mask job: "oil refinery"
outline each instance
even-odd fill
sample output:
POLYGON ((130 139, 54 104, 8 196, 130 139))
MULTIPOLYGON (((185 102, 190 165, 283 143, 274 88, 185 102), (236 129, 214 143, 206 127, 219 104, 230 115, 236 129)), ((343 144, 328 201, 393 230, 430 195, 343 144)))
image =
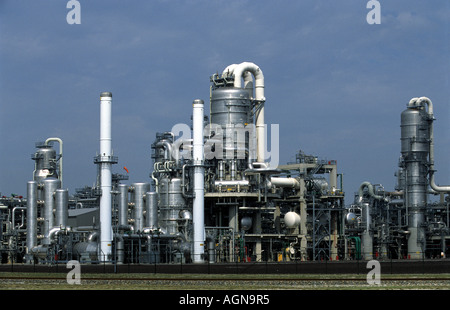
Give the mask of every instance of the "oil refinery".
POLYGON ((99 148, 93 162, 98 174, 94 186, 76 189, 72 194, 63 185, 63 140, 56 136, 37 143, 31 158, 34 162, 33 180, 23 180, 27 185, 26 196, 0 197, 0 232, 2 263, 46 264, 58 261, 78 260, 83 263, 215 263, 342 260, 407 259, 441 258, 448 256, 450 186, 435 185, 433 125, 433 103, 428 97, 415 97, 408 102, 400 118, 401 141, 396 188, 386 189, 378 183, 362 180, 359 188, 351 190, 354 199, 352 204, 345 206, 342 176, 335 160, 324 160, 299 150, 293 162, 282 164, 267 156, 267 125, 271 121, 264 114, 265 99, 263 70, 253 63, 231 64, 210 77, 210 94, 209 103, 203 99, 187 99, 192 106, 192 115, 185 115, 187 124, 174 124, 161 130, 148 144, 152 151, 149 178, 143 182, 127 184, 128 176, 112 172, 119 159, 113 151, 114 144, 111 119, 113 96, 110 92, 100 92, 100 119, 99 148), (205 105, 209 105, 210 115, 205 115, 205 105), (440 198, 431 203, 431 196, 440 198))

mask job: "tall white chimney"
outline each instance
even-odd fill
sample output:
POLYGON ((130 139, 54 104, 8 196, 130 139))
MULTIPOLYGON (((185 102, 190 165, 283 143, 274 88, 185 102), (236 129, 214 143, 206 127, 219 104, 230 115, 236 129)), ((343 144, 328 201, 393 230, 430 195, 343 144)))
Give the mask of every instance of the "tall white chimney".
POLYGON ((100 153, 96 159, 96 163, 100 165, 100 186, 101 190, 100 205, 100 241, 98 255, 100 261, 111 261, 113 235, 112 230, 111 217, 112 219, 112 201, 111 197, 112 183, 112 171, 111 173, 112 164, 117 162, 112 153, 111 117, 112 105, 112 94, 109 92, 102 92, 100 96, 100 153))
POLYGON ((194 175, 194 190, 193 213, 193 236, 194 240, 193 259, 193 263, 202 263, 203 259, 205 238, 204 213, 204 151, 203 130, 204 108, 204 104, 203 100, 198 99, 193 101, 193 153, 194 175))

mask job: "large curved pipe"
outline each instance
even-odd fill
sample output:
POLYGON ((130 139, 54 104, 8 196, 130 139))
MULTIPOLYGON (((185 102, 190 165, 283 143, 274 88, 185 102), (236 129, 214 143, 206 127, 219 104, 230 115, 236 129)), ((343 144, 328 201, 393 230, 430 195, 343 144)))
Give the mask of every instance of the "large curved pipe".
POLYGON ((252 74, 255 79, 255 100, 259 102, 260 106, 256 111, 256 117, 255 121, 257 145, 257 162, 264 162, 265 156, 265 137, 264 104, 265 100, 264 91, 264 76, 261 69, 256 64, 249 62, 244 62, 238 65, 234 64, 230 65, 223 71, 222 75, 229 76, 234 75, 234 87, 238 88, 242 88, 242 77, 244 80, 244 88, 248 91, 250 96, 253 97, 253 87, 252 74))
POLYGON ((437 192, 450 192, 450 186, 442 186, 436 185, 435 181, 434 172, 435 174, 434 165, 434 143, 433 122, 434 118, 433 111, 433 106, 432 102, 429 98, 425 97, 418 98, 412 98, 407 106, 410 107, 419 106, 423 104, 427 104, 428 108, 428 113, 430 121, 429 132, 430 137, 429 152, 429 161, 430 165, 429 169, 430 173, 430 177, 429 182, 432 189, 437 192))
MULTIPOLYGON (((163 148, 164 150, 164 156, 166 161, 168 161, 172 160, 173 156, 172 149, 172 144, 167 140, 161 140, 156 144, 156 148, 163 148)), ((178 157, 177 160, 178 162, 178 157)))
MULTIPOLYGON (((248 71, 244 71, 246 72, 243 72, 242 76, 244 80, 244 87, 247 91, 249 95, 250 98, 253 98, 253 84, 252 73, 248 71)), ((230 77, 234 75, 235 68, 239 66, 238 64, 233 64, 228 66, 224 69, 222 73, 222 77, 230 77)), ((240 76, 237 78, 239 79, 242 77, 240 76)))
POLYGON ((60 157, 59 162, 59 178, 61 182, 61 187, 63 187, 63 143, 62 139, 56 137, 52 137, 47 139, 46 138, 45 145, 47 145, 51 141, 57 141, 59 144, 59 153, 60 157))
MULTIPOLYGON (((259 109, 257 109, 255 123, 256 128, 257 150, 257 162, 264 162, 265 156, 265 131, 264 108, 265 97, 264 94, 264 77, 262 71, 256 64, 249 62, 243 62, 236 67, 234 71, 235 80, 234 81, 234 86, 241 89, 242 85, 241 77, 244 77, 244 73, 248 72, 252 73, 255 79, 255 100, 261 103, 259 109)), ((246 77, 247 87, 249 86, 249 80, 247 75, 246 77)))
POLYGON ((232 64, 228 66, 223 70, 222 75, 222 77, 230 77, 234 75, 234 69, 239 65, 237 64, 232 64))
POLYGON ((244 73, 248 71, 248 72, 252 73, 255 78, 255 99, 259 101, 265 101, 264 92, 264 77, 262 71, 256 64, 249 62, 243 62, 234 68, 234 74, 235 78, 234 82, 234 86, 238 88, 242 87, 241 77, 244 77, 244 73))
POLYGON ((380 200, 384 199, 384 197, 379 195, 376 195, 374 192, 373 185, 369 182, 365 181, 360 185, 358 193, 360 202, 362 201, 363 193, 364 188, 367 188, 370 196, 374 198, 375 199, 380 200))

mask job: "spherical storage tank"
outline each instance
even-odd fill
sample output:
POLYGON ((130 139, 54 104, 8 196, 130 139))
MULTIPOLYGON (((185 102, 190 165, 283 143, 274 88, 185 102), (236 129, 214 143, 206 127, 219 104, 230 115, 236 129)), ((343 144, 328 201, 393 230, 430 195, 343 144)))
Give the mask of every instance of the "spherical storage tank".
POLYGON ((356 223, 357 222, 357 218, 355 213, 351 212, 349 212, 345 217, 346 222, 348 225, 352 225, 356 223))
POLYGON ((292 212, 287 212, 284 217, 284 221, 286 226, 289 228, 293 228, 299 225, 300 223, 300 215, 295 212, 294 212, 290 211, 292 212))

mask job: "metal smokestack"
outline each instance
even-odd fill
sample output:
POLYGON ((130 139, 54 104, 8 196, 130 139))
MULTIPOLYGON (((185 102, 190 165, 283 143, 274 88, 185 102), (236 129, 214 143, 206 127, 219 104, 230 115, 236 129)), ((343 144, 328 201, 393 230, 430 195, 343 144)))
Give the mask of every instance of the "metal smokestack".
POLYGON ((193 213, 193 235, 194 240, 193 263, 199 263, 203 262, 205 236, 204 229, 205 228, 204 221, 204 156, 203 126, 204 112, 204 104, 203 100, 198 99, 193 101, 193 154, 194 176, 194 190, 193 213))
POLYGON ((95 162, 100 165, 101 184, 100 185, 101 190, 100 205, 100 240, 98 256, 101 261, 107 261, 111 259, 113 235, 112 232, 111 220, 112 214, 112 201, 111 197, 112 181, 112 175, 111 168, 113 163, 117 163, 117 159, 113 156, 112 151, 111 119, 112 103, 112 94, 109 92, 103 92, 100 96, 100 154, 96 157, 95 162))

